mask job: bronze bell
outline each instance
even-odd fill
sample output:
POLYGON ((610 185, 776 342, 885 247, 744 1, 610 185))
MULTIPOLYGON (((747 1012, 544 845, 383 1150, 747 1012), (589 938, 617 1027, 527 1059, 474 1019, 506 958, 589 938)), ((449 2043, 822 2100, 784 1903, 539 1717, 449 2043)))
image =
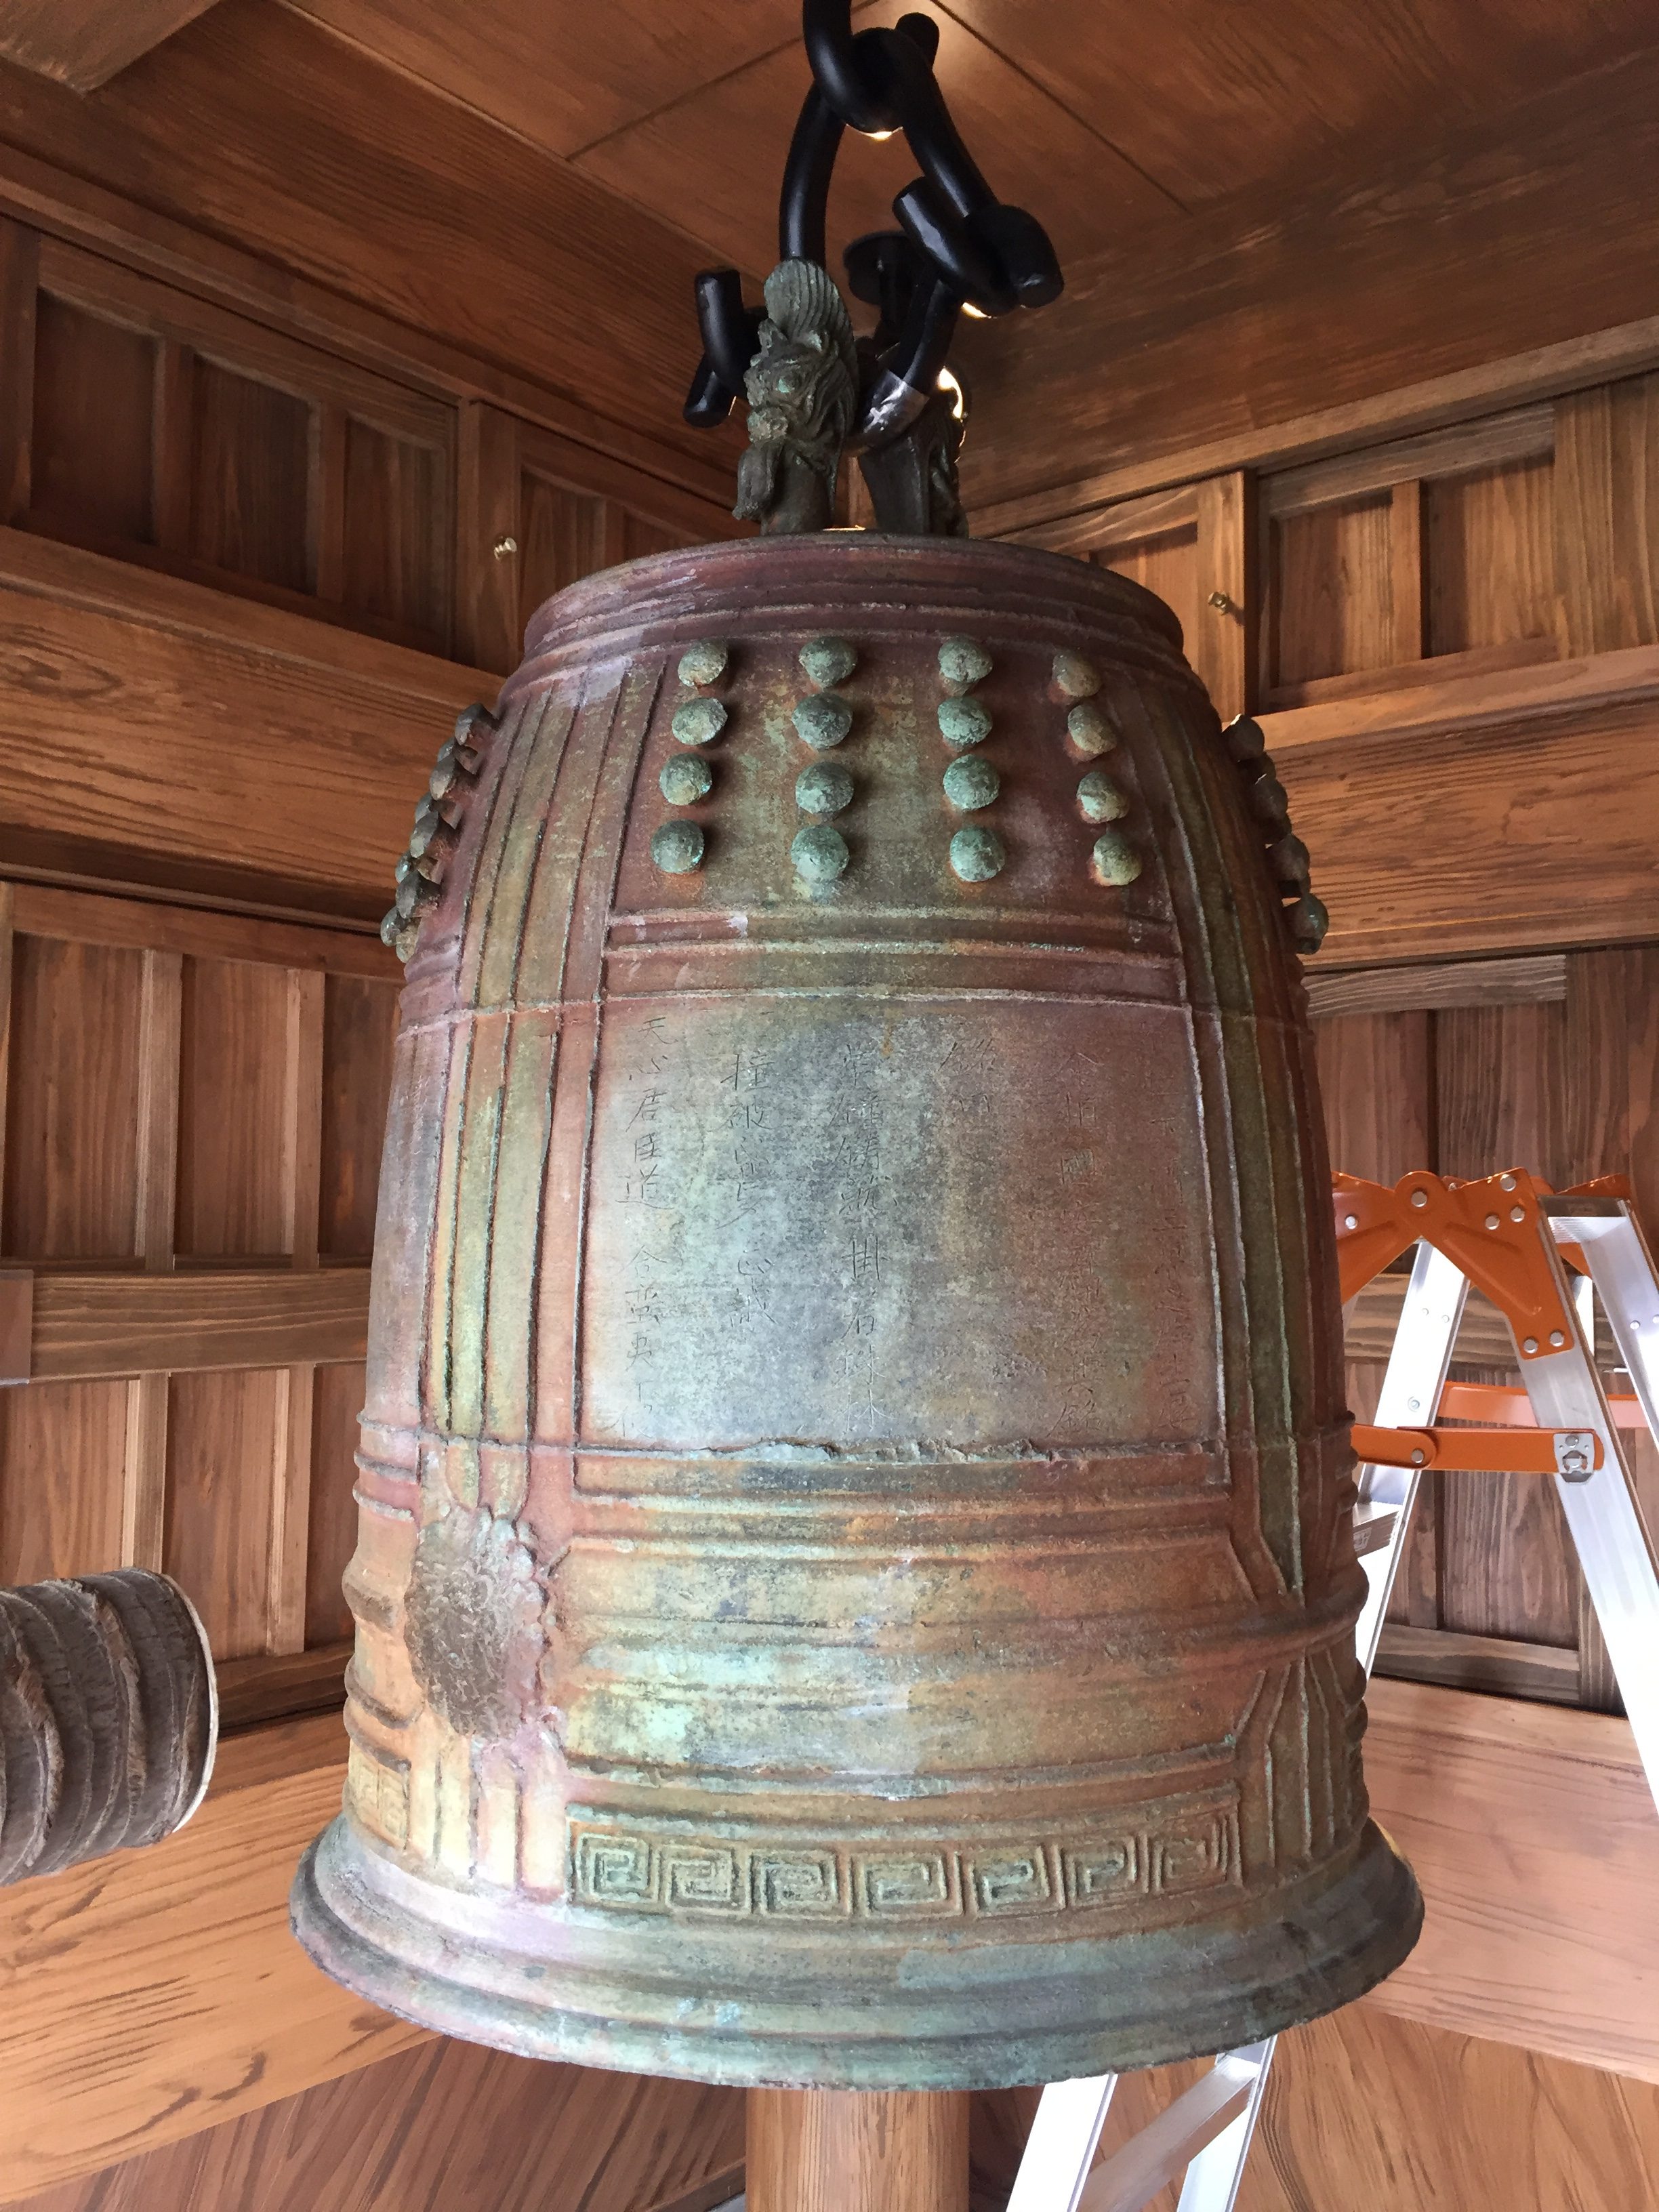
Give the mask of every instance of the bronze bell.
POLYGON ((641 560, 577 584, 542 608, 501 702, 445 747, 404 873, 396 926, 408 963, 375 1255, 345 1810, 303 1864, 295 1923, 315 1959, 364 1996, 439 2029, 527 2053, 730 2082, 950 2089, 1039 2081, 1221 2050, 1338 2007, 1389 1972, 1414 1942, 1421 1906, 1411 1874, 1366 1816, 1347 1433, 1328 1177, 1293 929, 1318 927, 1279 793, 1248 726, 1229 745, 1162 604, 1128 580, 1033 548, 833 532, 712 546, 641 560))

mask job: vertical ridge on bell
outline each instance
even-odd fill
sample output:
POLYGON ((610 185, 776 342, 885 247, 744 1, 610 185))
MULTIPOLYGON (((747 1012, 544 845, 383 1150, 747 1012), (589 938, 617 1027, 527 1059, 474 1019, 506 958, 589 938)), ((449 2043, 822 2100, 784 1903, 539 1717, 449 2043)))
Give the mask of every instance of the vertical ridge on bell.
POLYGON ((586 1073, 556 1086, 541 1174, 539 1246, 542 1257, 532 1309, 531 1433, 538 1442, 574 1447, 580 1417, 581 1317, 577 1288, 586 1218, 586 1161, 593 1073, 599 1044, 598 1011, 613 877, 607 872, 595 917, 591 849, 596 822, 611 822, 633 787, 646 729, 663 698, 665 671, 654 655, 650 663, 615 670, 616 683, 583 701, 583 729, 591 713, 595 731, 580 777, 565 776, 556 792, 556 813, 532 887, 521 988, 526 1000, 560 1006, 560 1064, 586 1073), (619 728, 628 772, 623 789, 616 789, 619 728))
POLYGON ((568 1793, 566 1770, 562 1751, 550 1727, 539 1729, 524 1754, 526 1771, 521 1792, 519 1875, 527 1891, 538 1898, 562 1897, 567 1886, 564 1815, 568 1793))
POLYGON ((642 671, 611 665, 603 672, 604 681, 587 684, 574 720, 526 898, 517 994, 520 1004, 573 1004, 589 997, 597 980, 584 987, 582 933, 585 904, 592 890, 584 878, 596 820, 602 817, 603 781, 617 726, 642 690, 653 701, 662 681, 660 669, 642 671))
POLYGON ((436 1829, 436 1863, 441 1873, 458 1883, 465 1883, 472 1870, 474 1846, 473 1809, 472 1741, 435 1713, 428 1722, 435 1769, 436 1829))
MULTIPOLYGON (((1304 1371, 1312 1356, 1304 1304, 1297 1331, 1255 1325, 1256 1311, 1291 1317, 1275 1199, 1285 1184, 1279 1157, 1285 1113, 1297 1110, 1282 1087, 1283 1049, 1264 1055, 1251 1008, 1282 998, 1282 929, 1276 906, 1269 912, 1264 870, 1244 866, 1233 814, 1215 805, 1215 789, 1231 764, 1220 756, 1208 763, 1178 732, 1170 743, 1150 705, 1137 690, 1115 710, 1124 720, 1156 732, 1169 797, 1155 812, 1170 836, 1176 823, 1188 854, 1190 927, 1182 935, 1198 1032, 1212 1026, 1220 1065, 1211 1096, 1231 1122, 1212 1177, 1212 1198, 1218 1213, 1236 1212, 1242 1308, 1223 1343, 1243 1360, 1249 1395, 1228 1394, 1241 1427, 1248 1421, 1255 1459, 1261 1528, 1288 1593, 1300 1593, 1304 1584, 1298 1480, 1295 1480, 1298 1358, 1304 1371), (1192 842, 1206 836, 1211 849, 1200 854, 1192 842)), ((1327 1423, 1339 1421, 1344 1410, 1339 1397, 1325 1411, 1327 1423)))
POLYGON ((479 1879, 501 1889, 510 1891, 518 1877, 520 1865, 520 1782, 516 1759, 507 1747, 500 1744, 482 1744, 474 1747, 474 1808, 472 1816, 476 1841, 472 1873, 479 1879))
POLYGON ((501 858, 490 887, 488 910, 483 918, 476 986, 470 1003, 482 1012, 506 1006, 520 996, 518 984, 526 933, 530 884, 539 865, 549 806, 565 759, 574 718, 572 703, 554 695, 544 702, 541 712, 525 720, 534 726, 530 751, 507 800, 506 827, 501 834, 501 858))
POLYGON ((464 1114, 459 1130, 452 1274, 467 1286, 465 1295, 450 1297, 448 1316, 449 1425, 461 1437, 475 1440, 483 1431, 486 1336, 493 1263, 492 1231, 501 1158, 501 1119, 510 1037, 517 1025, 503 1009, 473 1013, 464 1114))
POLYGON ((465 891, 465 927, 460 940, 452 1005, 458 1012, 481 1003, 483 968, 490 941, 495 891, 507 848, 501 825, 510 821, 525 776, 529 770, 546 717, 556 708, 556 693, 542 698, 514 701, 509 721, 511 740, 496 744, 484 769, 486 817, 475 844, 463 848, 457 859, 470 868, 465 891))
POLYGON ((456 1252, 459 1242, 463 1131, 465 1124, 475 1031, 471 1021, 464 1012, 443 1032, 448 1048, 437 1122, 440 1132, 440 1151, 431 1236, 432 1263, 428 1274, 425 1320, 427 1335, 422 1425, 446 1431, 453 1429, 451 1316, 454 1302, 456 1252))
MULTIPOLYGON (((560 1042, 558 1012, 540 1006, 521 1009, 514 1025, 501 1121, 501 1155, 508 1166, 508 1177, 497 1183, 491 1226, 485 1348, 484 1425, 489 1435, 526 1445, 531 1433, 534 1364, 534 1309, 556 1074, 560 1042)), ((521 1510, 522 1498, 509 1510, 521 1510)))
POLYGON ((428 1225, 435 1212, 442 1156, 442 1123, 429 1111, 429 1101, 445 1085, 452 1033, 438 1022, 400 1027, 392 1050, 392 1079, 381 1175, 410 1194, 408 1211, 378 1221, 375 1237, 383 1264, 371 1276, 368 1403, 373 1409, 376 1453, 385 1453, 398 1437, 407 1441, 409 1464, 398 1471, 413 1478, 413 1438, 420 1428, 433 1254, 428 1225))

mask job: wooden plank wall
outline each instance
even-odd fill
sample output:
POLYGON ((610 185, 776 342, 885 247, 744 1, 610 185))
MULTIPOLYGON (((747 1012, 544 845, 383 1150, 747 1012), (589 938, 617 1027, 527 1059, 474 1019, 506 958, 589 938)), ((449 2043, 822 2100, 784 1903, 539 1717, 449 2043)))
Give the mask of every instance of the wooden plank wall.
POLYGON ((423 360, 407 360, 403 378, 363 364, 360 333, 343 327, 332 349, 34 228, 0 217, 0 308, 11 374, 0 385, 0 522, 504 674, 517 663, 525 615, 553 590, 612 560, 731 533, 738 527, 715 499, 685 489, 668 454, 659 477, 626 457, 466 395, 463 365, 441 381, 423 360))
MULTIPOLYGON (((1643 946, 1312 978, 1321 1068, 1333 1160, 1350 1172, 1389 1182, 1414 1167, 1467 1177, 1524 1165, 1559 1188, 1603 1172, 1630 1174, 1645 1218, 1659 1224, 1659 1129, 1654 1118, 1654 1074, 1659 1064, 1659 947, 1643 946)), ((1619 1711, 1616 1689, 1552 1485, 1516 1476, 1430 1476, 1419 1498, 1409 1558, 1395 1591, 1382 1668, 1619 1711)), ((1360 1419, 1373 1414, 1385 1346, 1351 1333, 1351 1399, 1360 1419)), ((1649 1515, 1659 1526, 1659 1456, 1645 1437, 1632 1437, 1630 1444, 1649 1515)), ((1459 1363, 1462 1380, 1509 1380, 1509 1362, 1498 1367, 1459 1363)))
MULTIPOLYGON (((337 1697, 369 1254, 398 970, 373 933, 428 766, 457 711, 517 663, 524 620, 540 599, 598 566, 735 529, 678 456, 610 427, 529 388, 527 416, 482 398, 465 357, 336 306, 336 328, 295 313, 295 288, 202 247, 179 282, 78 239, 76 192, 34 223, 0 215, 0 727, 29 769, 0 825, 0 997, 10 1012, 0 1137, 0 1302, 25 1347, 0 1401, 0 1578, 14 1582, 131 1561, 176 1572, 207 1615, 233 1721, 337 1697)), ((131 228, 153 249, 155 225, 134 211, 131 228)))
POLYGON ((719 463, 602 417, 433 333, 351 304, 384 276, 335 267, 330 292, 0 149, 0 732, 15 767, 0 832, 0 1580, 11 1583, 134 1561, 176 1573, 204 1613, 219 1665, 227 1741, 210 1805, 158 1855, 10 1893, 0 1955, 0 2202, 227 2122, 225 2131, 88 2186, 169 2205, 289 2185, 293 2202, 413 2201, 499 2165, 509 2139, 523 2202, 577 2170, 593 2207, 700 2212, 709 2173, 732 2169, 734 2099, 449 2052, 325 1980, 287 1936, 285 1899, 297 1854, 339 1802, 339 1723, 293 1718, 340 1701, 370 1249, 399 969, 377 936, 411 813, 454 715, 517 664, 525 617, 547 594, 602 564, 734 532, 719 463), (412 2063, 356 2093, 313 2087, 404 2050, 412 2063))
MULTIPOLYGON (((1334 1161, 1352 1172, 1391 1181, 1414 1166, 1467 1176, 1523 1165, 1559 1185, 1598 1173, 1630 1172, 1649 1220, 1659 1224, 1653 1087, 1659 1067, 1659 375, 1644 373, 1501 407, 1457 425, 1275 467, 1199 478, 1020 527, 1019 538, 1094 561, 1146 585, 1171 604, 1223 718, 1249 710, 1260 716, 1333 921, 1325 951, 1309 969, 1334 1161)), ((1383 1644, 1383 1669, 1613 1711, 1618 1697, 1553 1491, 1516 1477, 1431 1479, 1383 1644)), ((1352 1331, 1353 1404, 1363 1418, 1372 1411, 1388 1337, 1370 1302, 1352 1331)), ((1649 1511, 1659 1517, 1659 1459, 1643 1438, 1632 1446, 1649 1511)), ((1489 1357, 1504 1357, 1501 1332, 1475 1313, 1489 1357)), ((1497 1380, 1507 1369, 1463 1364, 1460 1375, 1497 1380)))
POLYGON ((217 1658, 234 1662, 338 1643, 350 1626, 337 1586, 354 1536, 351 1495, 375 1192, 398 988, 395 962, 367 937, 20 884, 0 886, 0 991, 9 1002, 10 1051, 0 1144, 0 1263, 33 1291, 29 1383, 0 1393, 0 1581, 14 1583, 126 1564, 163 1569, 179 1577, 204 1613, 217 1658))
POLYGON ((1659 879, 1651 865, 1659 815, 1650 737, 1659 716, 1659 375, 1643 374, 1479 416, 1455 428, 1340 452, 1298 466, 1212 476, 1019 528, 1018 538, 1096 560, 1157 590, 1182 617, 1188 655, 1226 718, 1247 709, 1268 716, 1270 744, 1333 921, 1322 963, 1343 966, 1659 938, 1659 879))

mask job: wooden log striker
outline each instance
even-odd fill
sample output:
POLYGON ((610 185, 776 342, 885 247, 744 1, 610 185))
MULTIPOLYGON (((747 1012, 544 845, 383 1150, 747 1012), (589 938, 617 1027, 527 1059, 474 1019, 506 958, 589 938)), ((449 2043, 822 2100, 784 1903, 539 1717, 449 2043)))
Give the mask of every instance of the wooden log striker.
POLYGON ((58 1871, 118 1849, 154 1843, 184 1825, 204 1795, 216 1744, 216 1706, 212 1662, 202 1624, 185 1595, 167 1576, 135 1568, 0 1590, 0 1884, 58 1871))

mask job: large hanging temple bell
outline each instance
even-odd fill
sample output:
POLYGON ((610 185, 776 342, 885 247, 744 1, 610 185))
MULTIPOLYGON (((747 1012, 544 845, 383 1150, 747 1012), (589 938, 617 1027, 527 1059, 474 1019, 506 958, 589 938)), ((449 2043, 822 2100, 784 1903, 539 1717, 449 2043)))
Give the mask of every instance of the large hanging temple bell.
POLYGON ((587 580, 544 607, 498 708, 446 747, 404 872, 404 995, 375 1258, 344 1813, 307 1856, 295 1896, 300 1937, 329 1972, 381 2004, 444 2031, 525 2052, 730 2082, 940 2089, 1038 2081, 1221 2050, 1336 2007, 1389 1972, 1413 1942, 1421 1911, 1412 1875, 1365 1815, 1347 1435, 1328 1173, 1286 890, 1283 813, 1182 659, 1174 617, 1133 583, 1042 550, 953 538, 826 532, 663 554, 587 580))

